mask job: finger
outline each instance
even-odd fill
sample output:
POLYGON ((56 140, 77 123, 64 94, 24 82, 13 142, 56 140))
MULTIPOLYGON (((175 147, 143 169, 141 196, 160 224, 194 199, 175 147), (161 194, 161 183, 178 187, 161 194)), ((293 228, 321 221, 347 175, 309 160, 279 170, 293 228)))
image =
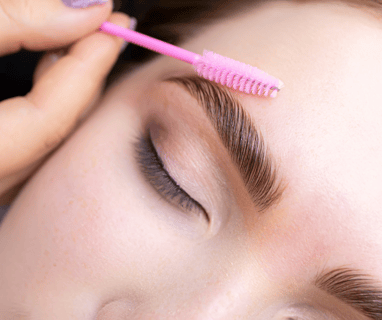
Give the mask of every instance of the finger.
MULTIPOLYGON (((50 151, 61 142, 63 138, 67 136, 76 123, 80 115, 93 100, 105 78, 110 71, 118 56, 124 40, 101 32, 96 32, 73 45, 67 56, 62 58, 49 70, 41 77, 26 97, 17 97, 0 103, 0 155, 0 174, 11 174, 38 160, 50 151)), ((111 16, 110 21, 124 27, 128 27, 129 19, 125 14, 116 13, 111 16)))
MULTIPOLYGON (((33 84, 37 83, 41 77, 42 77, 63 57, 69 51, 65 49, 60 49, 58 50, 50 51, 43 56, 39 62, 35 70, 33 77, 33 84)), ((104 85, 105 80, 99 86, 94 96, 92 102, 88 106, 82 113, 79 120, 81 122, 89 115, 92 110, 97 104, 101 96, 104 85)))
POLYGON ((105 4, 91 6, 85 9, 76 9, 68 7, 60 0, 0 0, 0 55, 16 52, 22 48, 29 50, 45 50, 65 46, 96 30, 110 15, 113 5, 112 0, 108 0, 105 4))
POLYGON ((33 79, 33 84, 35 84, 43 75, 44 74, 61 58, 67 54, 68 49, 61 48, 63 49, 58 49, 47 52, 41 59, 38 64, 34 72, 33 79))
MULTIPOLYGON (((48 51, 40 60, 34 72, 33 80, 33 84, 37 82, 40 77, 48 70, 61 58, 65 55, 66 55, 69 49, 67 46, 66 48, 62 48, 54 50, 48 51)), ((134 17, 130 17, 129 25, 129 29, 134 30, 135 30, 137 25, 137 21, 134 17)), ((126 48, 128 43, 126 42, 125 42, 122 48, 121 52, 126 48)))

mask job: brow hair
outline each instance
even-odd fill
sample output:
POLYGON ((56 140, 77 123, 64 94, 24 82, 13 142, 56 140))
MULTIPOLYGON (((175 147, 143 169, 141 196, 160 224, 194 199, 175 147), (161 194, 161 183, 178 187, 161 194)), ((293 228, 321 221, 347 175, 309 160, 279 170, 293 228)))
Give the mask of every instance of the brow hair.
POLYGON ((318 276, 315 282, 316 286, 326 291, 330 294, 348 303, 371 319, 380 320, 382 319, 382 291, 376 288, 375 283, 376 281, 370 276, 357 271, 358 270, 352 270, 344 267, 342 268, 338 268, 327 273, 323 273, 318 276))

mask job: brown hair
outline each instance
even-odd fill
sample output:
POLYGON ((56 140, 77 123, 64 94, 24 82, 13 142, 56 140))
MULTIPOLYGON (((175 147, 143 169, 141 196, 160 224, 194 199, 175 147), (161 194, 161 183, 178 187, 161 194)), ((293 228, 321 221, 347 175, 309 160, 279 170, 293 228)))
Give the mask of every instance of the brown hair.
MULTIPOLYGON (((144 0, 135 1, 115 0, 115 10, 121 11, 137 18, 138 22, 137 31, 173 44, 177 44, 184 41, 205 26, 228 15, 231 16, 256 5, 275 0, 168 0, 158 0, 154 1, 144 0)), ((148 50, 137 46, 128 46, 127 50, 121 56, 115 65, 107 80, 106 85, 108 85, 112 82, 122 73, 127 71, 131 68, 152 58, 156 54, 148 50)), ((345 2, 352 6, 363 9, 367 9, 376 15, 382 13, 382 0, 325 0, 328 2, 345 2)), ((311 2, 315 1, 320 2, 324 0, 292 0, 296 2, 311 2)))

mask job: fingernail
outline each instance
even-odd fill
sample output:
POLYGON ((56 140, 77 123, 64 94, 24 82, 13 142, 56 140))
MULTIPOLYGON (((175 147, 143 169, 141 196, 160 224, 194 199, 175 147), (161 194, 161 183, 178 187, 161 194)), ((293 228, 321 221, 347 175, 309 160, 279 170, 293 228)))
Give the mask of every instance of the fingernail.
POLYGON ((129 29, 134 30, 135 32, 137 25, 137 19, 133 17, 130 17, 130 22, 129 29))
POLYGON ((49 55, 50 63, 53 64, 60 59, 65 55, 65 50, 61 49, 59 50, 54 51, 49 55))
POLYGON ((93 5, 97 5, 104 4, 108 2, 108 0, 62 0, 65 5, 72 8, 86 8, 93 5))
MULTIPOLYGON (((133 17, 130 17, 130 21, 129 28, 130 29, 135 31, 137 26, 137 19, 133 17)), ((120 52, 120 54, 125 50, 129 43, 130 42, 125 41, 122 46, 120 52)))

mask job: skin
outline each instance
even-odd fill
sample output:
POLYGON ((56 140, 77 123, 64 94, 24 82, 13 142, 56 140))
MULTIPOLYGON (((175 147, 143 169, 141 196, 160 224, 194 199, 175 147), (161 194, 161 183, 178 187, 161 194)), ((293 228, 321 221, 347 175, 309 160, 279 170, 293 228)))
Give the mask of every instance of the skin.
POLYGON ((176 84, 159 84, 157 80, 169 75, 193 74, 191 66, 167 57, 160 57, 126 76, 108 90, 98 109, 42 167, 28 183, 14 203, 0 228, 0 260, 6 263, 0 264, 0 316, 24 319, 281 319, 306 315, 307 319, 364 319, 356 311, 312 286, 310 281, 321 269, 346 266, 361 269, 382 282, 382 219, 380 213, 382 191, 381 97, 378 86, 381 80, 382 29, 380 21, 366 12, 343 4, 271 2, 214 24, 183 45, 187 49, 200 53, 204 48, 256 66, 283 80, 285 87, 275 100, 237 94, 261 132, 277 162, 279 173, 286 186, 281 201, 269 210, 261 213, 255 209, 227 153, 197 102, 176 84), (168 169, 174 179, 210 213, 211 225, 197 212, 186 213, 164 201, 144 179, 135 160, 133 143, 145 126, 154 122, 161 124, 157 140, 168 169))

